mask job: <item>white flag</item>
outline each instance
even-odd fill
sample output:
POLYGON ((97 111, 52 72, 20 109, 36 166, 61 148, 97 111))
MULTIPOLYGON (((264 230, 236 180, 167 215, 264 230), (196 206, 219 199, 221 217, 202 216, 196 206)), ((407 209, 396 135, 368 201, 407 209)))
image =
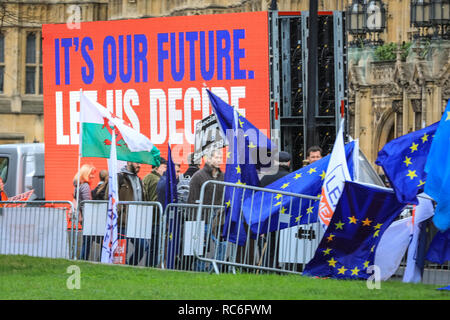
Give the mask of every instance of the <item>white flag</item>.
POLYGON ((413 234, 411 242, 408 247, 407 262, 403 278, 403 282, 417 283, 421 281, 422 276, 419 268, 416 263, 418 244, 418 239, 421 231, 424 226, 420 224, 434 215, 434 209, 432 201, 428 199, 422 197, 418 197, 419 204, 416 206, 414 215, 413 226, 413 234))
POLYGON ((108 161, 109 179, 109 201, 107 219, 105 234, 102 246, 101 263, 113 263, 113 255, 118 243, 118 233, 117 226, 118 222, 117 205, 119 200, 118 193, 117 162, 116 143, 114 128, 112 136, 112 139, 110 157, 108 161))
POLYGON ((345 181, 351 181, 351 179, 348 168, 346 158, 343 135, 344 119, 342 119, 340 126, 330 158, 322 188, 322 192, 319 207, 319 218, 322 226, 325 230, 327 228, 334 213, 337 204, 341 196, 344 186, 345 181))

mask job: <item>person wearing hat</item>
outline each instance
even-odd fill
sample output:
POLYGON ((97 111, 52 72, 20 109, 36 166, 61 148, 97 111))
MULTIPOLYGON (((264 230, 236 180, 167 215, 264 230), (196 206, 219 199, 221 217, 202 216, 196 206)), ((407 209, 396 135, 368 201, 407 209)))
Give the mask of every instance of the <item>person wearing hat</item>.
POLYGON ((282 151, 278 153, 278 160, 275 160, 274 163, 275 166, 278 166, 278 171, 276 172, 277 173, 264 175, 260 181, 260 185, 261 187, 265 187, 276 181, 289 174, 290 172, 290 163, 291 157, 289 153, 284 151, 282 151))
POLYGON ((144 201, 158 201, 157 190, 157 184, 161 177, 167 169, 167 161, 164 157, 160 157, 160 163, 159 167, 152 166, 152 171, 146 175, 143 179, 144 197, 144 201))

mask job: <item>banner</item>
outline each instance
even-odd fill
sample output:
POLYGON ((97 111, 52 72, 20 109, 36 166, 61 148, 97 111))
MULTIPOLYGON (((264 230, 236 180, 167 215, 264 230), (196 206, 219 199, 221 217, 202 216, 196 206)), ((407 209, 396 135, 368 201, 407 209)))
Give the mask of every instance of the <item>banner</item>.
MULTIPOLYGON (((77 170, 77 156, 79 140, 79 110, 80 90, 92 100, 106 107, 112 114, 130 124, 132 128, 149 138, 160 151, 162 157, 167 157, 167 144, 171 144, 174 161, 182 164, 182 170, 187 169, 186 158, 194 149, 196 123, 212 113, 207 89, 235 107, 258 128, 270 133, 269 110, 269 87, 268 12, 248 12, 217 15, 204 15, 88 22, 81 23, 79 29, 70 29, 64 24, 43 24, 43 67, 45 71, 44 84, 45 183, 46 197, 53 200, 67 200, 73 191, 72 180, 77 170)), ((107 168, 106 160, 97 158, 82 158, 81 164, 91 163, 99 170, 107 168)), ((151 171, 151 165, 141 165, 140 177, 151 171)), ((92 185, 99 180, 97 176, 92 185)))
POLYGON ((227 144, 222 134, 215 114, 211 114, 197 123, 195 133, 195 144, 193 160, 194 163, 201 163, 201 158, 211 150, 224 148, 227 144))

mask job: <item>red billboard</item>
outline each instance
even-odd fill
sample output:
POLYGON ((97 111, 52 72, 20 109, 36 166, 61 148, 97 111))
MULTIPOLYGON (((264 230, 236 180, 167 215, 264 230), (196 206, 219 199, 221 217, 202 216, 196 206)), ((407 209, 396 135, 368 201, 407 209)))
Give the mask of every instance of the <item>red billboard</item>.
MULTIPOLYGON (((167 158, 167 146, 170 142, 174 161, 186 164, 186 155, 194 149, 195 123, 212 113, 206 87, 230 104, 239 108, 254 125, 263 131, 269 132, 269 79, 268 12, 251 12, 230 14, 90 22, 81 23, 79 29, 70 29, 64 24, 43 25, 44 111, 45 150, 45 180, 46 200, 70 200, 73 192, 72 180, 78 168, 79 122, 79 110, 80 90, 132 125, 134 129, 147 136, 161 152, 162 157, 167 158)), ((107 169, 106 159, 94 158, 81 158, 81 164, 92 163, 98 170, 107 169)), ((140 174, 141 178, 152 169, 149 165, 142 165, 140 174)))

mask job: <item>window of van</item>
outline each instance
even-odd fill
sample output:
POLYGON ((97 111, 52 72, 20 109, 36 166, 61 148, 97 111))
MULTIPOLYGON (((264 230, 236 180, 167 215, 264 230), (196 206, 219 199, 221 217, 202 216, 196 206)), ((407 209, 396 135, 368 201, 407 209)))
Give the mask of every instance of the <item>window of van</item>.
POLYGON ((9 162, 9 158, 5 157, 0 157, 0 177, 4 183, 6 183, 8 174, 9 162))

